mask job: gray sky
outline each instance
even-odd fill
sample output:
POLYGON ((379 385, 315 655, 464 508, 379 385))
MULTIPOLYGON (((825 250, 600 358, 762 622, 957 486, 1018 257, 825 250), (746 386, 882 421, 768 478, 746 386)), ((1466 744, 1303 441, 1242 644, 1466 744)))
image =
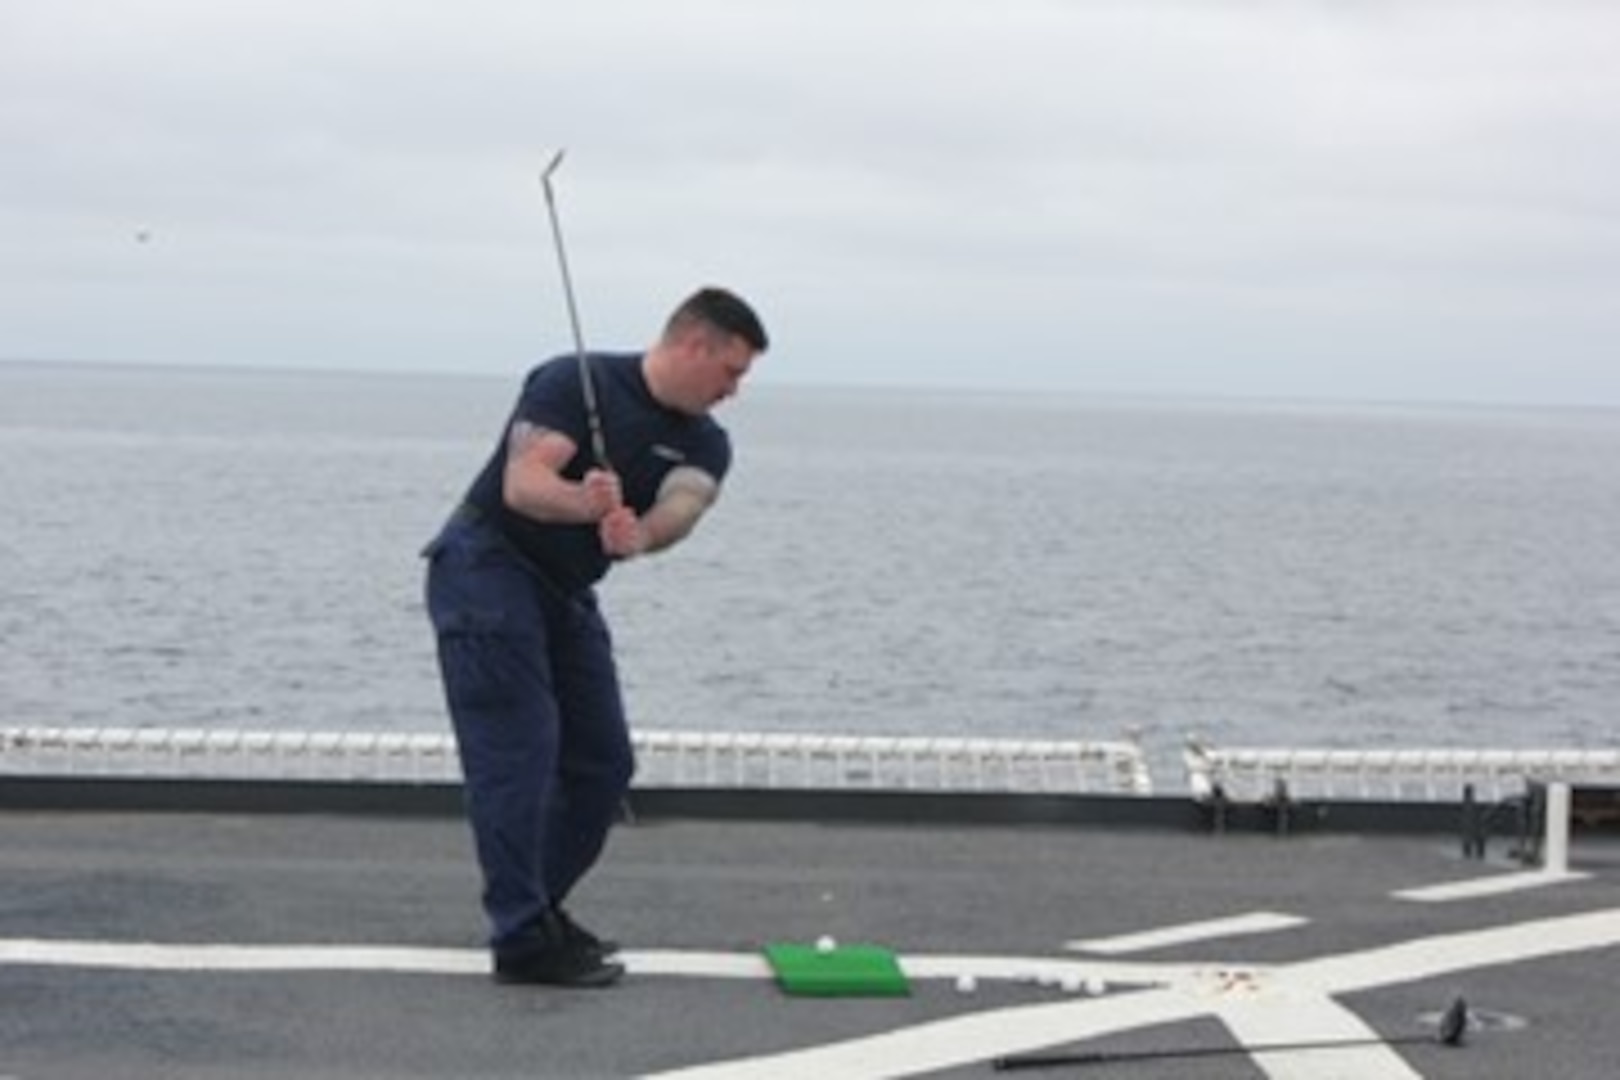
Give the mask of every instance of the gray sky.
POLYGON ((605 348, 643 345, 673 302, 698 283, 727 283, 756 301, 778 342, 760 377, 776 382, 1057 388, 1090 392, 1620 404, 1620 5, 1596 0, 1289 2, 1018 0, 438 0, 0 0, 0 357, 506 372, 572 346, 537 174, 555 147, 569 150, 556 186, 588 342, 605 348))

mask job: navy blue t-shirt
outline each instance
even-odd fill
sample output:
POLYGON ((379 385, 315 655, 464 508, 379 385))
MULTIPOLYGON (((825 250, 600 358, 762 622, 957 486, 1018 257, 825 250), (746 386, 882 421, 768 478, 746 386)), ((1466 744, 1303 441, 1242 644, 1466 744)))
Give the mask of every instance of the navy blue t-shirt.
MULTIPOLYGON (((537 522, 505 507, 502 491, 511 427, 521 421, 568 436, 579 449, 561 473, 567 479, 577 481, 595 464, 577 356, 567 355, 544 362, 530 372, 494 453, 469 490, 466 500, 491 522, 554 583, 568 589, 585 588, 605 575, 611 561, 601 548, 597 526, 537 522)), ((639 514, 650 508, 669 471, 686 464, 721 480, 732 463, 728 433, 710 417, 689 415, 663 406, 653 398, 642 371, 642 353, 593 353, 588 356, 609 462, 620 478, 625 502, 639 514)))

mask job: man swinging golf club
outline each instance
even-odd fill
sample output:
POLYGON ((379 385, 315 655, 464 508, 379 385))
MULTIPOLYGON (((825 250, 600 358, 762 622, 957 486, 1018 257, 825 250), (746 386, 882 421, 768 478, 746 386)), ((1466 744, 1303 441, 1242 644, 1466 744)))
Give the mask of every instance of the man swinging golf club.
POLYGON ((562 356, 531 371, 497 448, 440 534, 428 547, 427 603, 437 638, 438 658, 465 779, 466 807, 484 880, 483 903, 491 925, 494 974, 500 981, 585 987, 606 986, 624 973, 610 958, 614 948, 573 921, 561 905, 598 858, 630 782, 634 764, 609 635, 592 588, 614 562, 663 550, 685 538, 715 499, 731 458, 729 438, 708 411, 732 394, 769 341, 759 319, 744 301, 724 289, 704 288, 679 305, 647 352, 562 356), (589 449, 597 424, 612 468, 589 449))
POLYGON ((586 353, 549 179, 563 158, 559 152, 542 175, 574 336, 575 354, 550 360, 531 371, 495 451, 440 534, 428 547, 427 604, 437 638, 439 664, 465 779, 466 806, 483 878, 495 977, 500 981, 578 987, 608 986, 624 974, 610 958, 617 948, 573 921, 562 905, 599 856, 630 784, 634 763, 610 639, 592 588, 614 562, 663 550, 685 538, 715 499, 732 457, 729 437, 708 413, 735 392, 769 338, 748 303, 726 290, 705 287, 680 304, 646 353, 586 353))

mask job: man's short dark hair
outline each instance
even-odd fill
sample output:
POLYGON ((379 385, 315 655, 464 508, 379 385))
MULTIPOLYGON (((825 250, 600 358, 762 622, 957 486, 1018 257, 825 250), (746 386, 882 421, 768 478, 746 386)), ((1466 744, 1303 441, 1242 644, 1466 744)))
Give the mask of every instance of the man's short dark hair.
POLYGON ((765 352, 769 346, 768 335, 758 315, 743 299, 727 290, 715 287, 704 287, 681 303, 669 319, 666 332, 694 322, 705 324, 743 339, 755 352, 765 352))

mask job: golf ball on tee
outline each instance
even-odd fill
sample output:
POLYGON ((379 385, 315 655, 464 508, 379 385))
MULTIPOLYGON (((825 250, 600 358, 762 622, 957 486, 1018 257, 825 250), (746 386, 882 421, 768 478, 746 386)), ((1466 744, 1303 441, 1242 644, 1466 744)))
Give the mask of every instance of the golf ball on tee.
POLYGON ((823 935, 816 940, 815 947, 819 953, 831 953, 837 948, 837 944, 834 938, 828 935, 823 935))

